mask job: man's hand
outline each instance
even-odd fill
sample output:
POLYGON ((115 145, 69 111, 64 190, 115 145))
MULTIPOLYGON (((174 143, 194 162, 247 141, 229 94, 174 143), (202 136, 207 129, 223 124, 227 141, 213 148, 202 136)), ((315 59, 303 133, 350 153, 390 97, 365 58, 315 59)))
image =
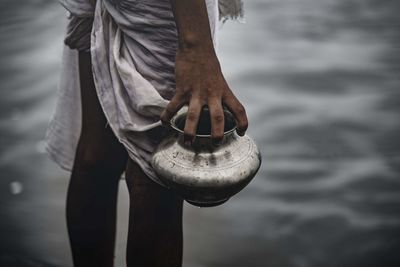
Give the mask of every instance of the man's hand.
POLYGON ((224 114, 222 105, 228 108, 233 114, 237 123, 237 131, 239 135, 244 135, 248 125, 245 109, 232 92, 226 82, 221 71, 219 62, 215 53, 211 36, 209 21, 205 0, 170 0, 177 26, 179 42, 179 48, 176 57, 175 69, 176 83, 176 92, 167 107, 161 115, 161 119, 164 123, 168 123, 175 113, 184 105, 189 104, 188 112, 184 132, 185 144, 190 144, 193 140, 196 134, 197 126, 202 108, 206 105, 209 107, 211 119, 211 135, 214 142, 217 143, 222 142, 224 130, 224 114))
POLYGON ((218 60, 213 50, 209 51, 193 48, 195 49, 187 49, 178 51, 176 58, 175 72, 176 76, 176 93, 161 116, 161 120, 165 123, 168 123, 174 114, 184 105, 189 103, 189 105, 184 132, 185 143, 190 144, 193 140, 196 134, 197 126, 202 108, 206 105, 209 107, 212 128, 211 135, 214 142, 217 143, 222 142, 224 130, 224 114, 222 104, 230 110, 236 119, 237 125, 237 134, 244 135, 248 125, 247 117, 244 107, 235 96, 230 89, 222 74, 218 60))

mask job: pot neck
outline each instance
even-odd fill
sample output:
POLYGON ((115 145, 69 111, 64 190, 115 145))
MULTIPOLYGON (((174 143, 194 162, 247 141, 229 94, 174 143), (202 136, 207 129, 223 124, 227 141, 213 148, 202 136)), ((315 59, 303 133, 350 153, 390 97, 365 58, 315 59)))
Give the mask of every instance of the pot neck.
POLYGON ((193 141, 192 145, 191 147, 187 147, 184 143, 184 134, 181 132, 177 132, 178 138, 178 142, 181 146, 186 147, 193 150, 200 151, 206 150, 207 151, 213 151, 225 146, 232 142, 235 138, 236 139, 237 135, 235 131, 231 131, 226 133, 225 132, 222 142, 218 145, 213 144, 212 140, 210 135, 197 135, 193 141))
MULTIPOLYGON (((212 139, 210 134, 212 125, 211 126, 210 113, 208 107, 203 107, 199 118, 198 125, 198 133, 195 138, 193 142, 191 147, 197 150, 207 149, 206 150, 214 149, 228 143, 235 137, 236 123, 234 118, 231 112, 224 108, 224 117, 225 129, 223 141, 217 146, 213 145, 212 139)), ((187 113, 187 107, 180 110, 170 121, 170 125, 174 131, 178 134, 178 141, 183 147, 184 145, 183 130, 185 126, 186 117, 187 113)))

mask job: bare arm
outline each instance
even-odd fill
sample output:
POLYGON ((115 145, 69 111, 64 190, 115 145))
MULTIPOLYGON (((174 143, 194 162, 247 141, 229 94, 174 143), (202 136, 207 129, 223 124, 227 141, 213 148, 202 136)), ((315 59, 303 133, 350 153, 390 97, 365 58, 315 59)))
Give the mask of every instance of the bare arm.
POLYGON ((189 103, 189 108, 185 128, 185 143, 191 143, 195 136, 201 110, 203 106, 208 105, 211 116, 212 132, 211 134, 214 141, 218 143, 223 139, 224 123, 224 115, 222 105, 223 104, 232 112, 236 119, 237 123, 237 131, 239 135, 244 135, 248 125, 246 113, 243 106, 231 91, 221 71, 220 65, 214 50, 205 0, 170 0, 173 10, 178 31, 179 41, 179 46, 176 58, 175 72, 176 78, 176 93, 160 117, 163 122, 168 122, 172 117, 184 104, 189 103))

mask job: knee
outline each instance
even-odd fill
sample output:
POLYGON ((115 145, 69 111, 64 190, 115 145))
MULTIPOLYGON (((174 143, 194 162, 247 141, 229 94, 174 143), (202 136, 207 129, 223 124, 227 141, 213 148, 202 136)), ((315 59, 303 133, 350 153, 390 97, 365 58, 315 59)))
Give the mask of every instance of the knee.
POLYGON ((146 213, 150 210, 157 211, 156 213, 162 216, 165 212, 170 215, 176 213, 172 210, 180 211, 183 201, 175 192, 160 185, 155 182, 148 177, 146 175, 136 163, 131 160, 128 161, 126 175, 125 179, 127 184, 129 193, 131 197, 132 203, 136 208, 137 213, 142 211, 146 213))
POLYGON ((127 156, 126 152, 123 148, 121 149, 117 149, 104 142, 94 142, 89 140, 81 139, 79 142, 78 147, 76 152, 75 165, 74 167, 86 171, 104 173, 114 173, 119 172, 121 175, 124 170, 126 165, 127 156))

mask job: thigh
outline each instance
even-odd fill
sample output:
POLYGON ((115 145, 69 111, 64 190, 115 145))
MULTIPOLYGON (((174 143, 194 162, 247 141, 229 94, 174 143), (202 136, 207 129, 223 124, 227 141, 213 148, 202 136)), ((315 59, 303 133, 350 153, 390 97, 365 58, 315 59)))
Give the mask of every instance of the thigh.
POLYGON ((103 168, 106 166, 121 169, 121 174, 126 165, 127 153, 122 144, 118 141, 109 125, 101 107, 94 84, 91 63, 91 56, 89 52, 79 52, 79 67, 81 90, 82 120, 82 127, 76 155, 75 166, 91 168, 103 168))
POLYGON ((79 52, 79 68, 81 91, 82 119, 82 130, 81 135, 86 138, 88 134, 90 137, 103 136, 109 135, 111 132, 110 127, 107 127, 107 120, 102 110, 97 94, 94 83, 92 71, 91 61, 91 57, 90 52, 79 52))

